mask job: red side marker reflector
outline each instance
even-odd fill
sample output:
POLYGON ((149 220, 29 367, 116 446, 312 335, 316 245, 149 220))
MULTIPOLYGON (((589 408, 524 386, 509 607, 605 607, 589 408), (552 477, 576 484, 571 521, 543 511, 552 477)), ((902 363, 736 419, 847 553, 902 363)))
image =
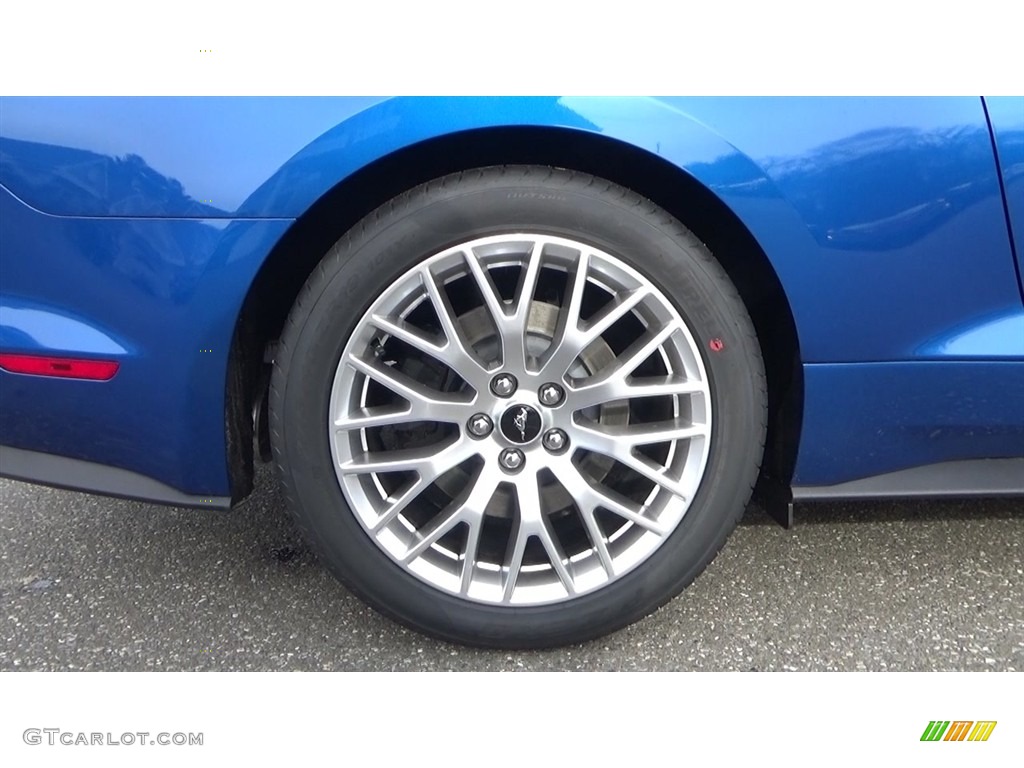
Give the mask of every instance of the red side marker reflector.
POLYGON ((46 376, 105 381, 111 379, 118 371, 119 363, 115 361, 102 361, 43 356, 0 353, 0 367, 8 372, 46 376))

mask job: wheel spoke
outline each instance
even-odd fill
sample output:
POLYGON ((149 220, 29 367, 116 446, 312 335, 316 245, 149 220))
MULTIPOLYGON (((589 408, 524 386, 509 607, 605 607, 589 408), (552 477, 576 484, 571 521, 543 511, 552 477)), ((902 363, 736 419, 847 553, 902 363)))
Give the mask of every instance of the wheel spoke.
POLYGON ((443 393, 425 386, 399 371, 382 363, 379 359, 368 360, 354 355, 349 355, 347 361, 350 366, 410 402, 414 410, 418 409, 424 414, 429 413, 432 420, 440 421, 461 422, 465 409, 474 399, 467 393, 443 393))
POLYGON ((462 521, 462 514, 460 508, 453 511, 443 511, 425 527, 417 532, 417 539, 415 544, 407 550, 402 560, 406 564, 421 556, 423 552, 462 521))
POLYGON ((593 508, 581 508, 579 512, 595 551, 602 566, 609 578, 614 578, 615 570, 613 559, 608 549, 606 539, 598 523, 593 508))
POLYGON ((426 418, 426 411, 406 405, 405 407, 383 406, 356 408, 351 409, 349 413, 336 419, 334 425, 340 431, 345 431, 392 425, 417 421, 426 418))
POLYGON ((684 423, 678 419, 655 422, 625 425, 577 424, 577 430, 587 436, 585 445, 592 447, 603 446, 606 452, 610 447, 621 452, 623 443, 629 446, 645 445, 678 440, 687 440, 697 437, 704 437, 707 433, 707 425, 701 424, 684 423))
POLYGON ((537 534, 548 556, 549 561, 568 595, 572 597, 576 592, 574 581, 565 564, 568 560, 561 545, 550 526, 550 521, 545 518, 538 523, 537 534))
POLYGON ((564 326, 578 331, 579 321, 583 295, 587 282, 590 265, 590 252, 582 250, 572 272, 568 293, 568 301, 564 302, 564 326))
POLYGON ((444 361, 443 353, 447 345, 438 343, 436 340, 426 337, 413 326, 403 319, 399 318, 394 319, 380 315, 374 315, 371 320, 372 324, 389 335, 395 337, 411 346, 440 360, 444 361))
POLYGON ((436 277, 429 267, 424 267, 420 273, 422 285, 431 301, 447 342, 443 349, 442 359, 479 392, 481 383, 486 381, 487 367, 477 356, 465 339, 460 323, 446 295, 439 284, 436 277))
POLYGON ((344 477, 377 473, 412 472, 416 474, 416 479, 410 482, 399 491, 389 496, 385 508, 371 526, 371 532, 376 534, 383 530, 395 520, 422 492, 442 475, 469 457, 472 451, 465 444, 455 443, 430 452, 430 447, 415 449, 365 453, 342 463, 337 469, 344 477))
MULTIPOLYGON (((557 345, 550 350, 543 367, 544 375, 553 378, 562 378, 576 359, 582 353, 613 325, 634 310, 651 295, 648 288, 641 286, 621 293, 609 302, 597 318, 592 319, 582 330, 578 325, 578 316, 567 325, 557 345)), ((616 362, 613 371, 617 374, 626 376, 665 340, 675 326, 668 326, 666 335, 655 334, 649 341, 641 340, 642 346, 629 347, 616 362)))
POLYGON ((364 453, 340 464, 339 469, 344 475, 396 472, 415 472, 422 478, 429 478, 431 482, 446 471, 467 458, 472 454, 472 446, 466 443, 456 442, 447 445, 364 453))
POLYGON ((420 494, 435 478, 418 477, 417 479, 406 486, 404 490, 400 492, 398 496, 391 499, 389 504, 372 525, 371 532, 375 534, 383 530, 393 522, 420 494))
POLYGON ((502 365, 506 365, 506 358, 511 351, 509 348, 514 341, 514 335, 510 333, 507 308, 491 278, 489 271, 483 265, 470 248, 464 252, 464 258, 470 273, 474 279, 486 307, 495 326, 501 346, 501 355, 502 365))
POLYGON ((520 279, 515 292, 513 302, 514 311, 509 318, 507 335, 503 333, 510 343, 505 345, 504 366, 526 371, 529 357, 527 342, 527 334, 530 312, 542 264, 542 254, 544 241, 539 240, 534 243, 527 263, 521 271, 520 279))
POLYGON ((529 535, 526 531, 521 516, 515 520, 510 536, 509 544, 502 570, 504 576, 502 603, 510 603, 517 583, 529 535))
POLYGON ((671 493, 688 501, 686 490, 680 482, 667 475, 668 468, 659 465, 642 455, 638 454, 628 454, 619 458, 620 462, 671 493))
POLYGON ((609 428, 601 429, 577 424, 575 432, 578 446, 594 452, 612 458, 668 491, 685 499, 688 498, 686 490, 681 482, 668 475, 669 468, 657 464, 648 458, 634 451, 634 446, 675 439, 671 437, 662 437, 650 440, 651 435, 677 434, 693 437, 703 433, 699 431, 689 434, 696 428, 690 427, 674 427, 668 430, 650 432, 637 430, 634 426, 614 430, 609 428), (637 434, 648 435, 638 438, 637 434), (636 430, 636 434, 630 430, 636 430))
POLYGON ((471 520, 467 522, 468 528, 467 537, 460 570, 460 593, 464 595, 468 594, 475 572, 476 560, 482 526, 482 520, 471 520))
POLYGON ((600 507, 659 536, 663 536, 668 532, 658 522, 643 514, 644 507, 611 490, 595 484, 579 473, 576 468, 570 466, 567 470, 558 472, 559 480, 573 496, 581 512, 593 513, 600 507))
POLYGON ((548 349, 542 359, 541 370, 548 378, 559 379, 578 354, 579 321, 583 295, 589 273, 590 255, 587 250, 580 250, 579 256, 567 274, 567 284, 566 291, 560 306, 558 320, 548 349), (564 360, 564 368, 558 369, 564 360))
POLYGON ((541 374, 550 379, 561 379, 581 351, 579 322, 583 295, 587 282, 590 265, 590 252, 581 249, 579 257, 569 275, 566 295, 559 313, 559 317, 552 341, 542 360, 541 374))
POLYGON ((544 240, 537 240, 533 246, 527 263, 521 271, 520 278, 514 296, 513 304, 514 308, 513 314, 525 331, 527 320, 535 293, 542 264, 542 256, 544 245, 544 240))
POLYGON ((649 291, 644 287, 640 287, 618 295, 607 306, 598 317, 591 320, 580 334, 580 351, 593 342, 616 322, 633 310, 641 301, 649 295, 649 291))
POLYGON ((563 587, 569 595, 575 594, 574 582, 565 565, 568 559, 550 525, 550 521, 543 506, 540 494, 537 475, 533 474, 523 479, 517 486, 519 514, 527 538, 536 535, 544 549, 552 567, 563 587))
POLYGON ((571 400, 574 410, 579 410, 613 401, 635 398, 666 396, 683 396, 704 394, 706 386, 702 382, 674 376, 631 378, 624 376, 613 376, 591 383, 591 379, 586 379, 578 386, 571 389, 571 400))
POLYGON ((432 459, 422 457, 419 451, 413 450, 398 450, 372 453, 366 453, 341 465, 340 469, 345 474, 365 474, 409 471, 414 472, 429 472, 433 466, 432 459))
POLYGON ((407 563, 417 558, 457 524, 464 522, 479 526, 485 508, 490 500, 497 485, 492 473, 485 470, 480 472, 468 487, 448 504, 428 525, 417 531, 417 541, 404 555, 403 562, 407 563))
POLYGON ((640 339, 629 347, 619 356, 618 361, 619 370, 628 375, 641 363, 668 340, 670 336, 679 329, 675 324, 669 324, 650 334, 640 339))
POLYGON ((491 276, 490 272, 471 249, 464 252, 465 260, 476 283, 496 328, 501 344, 502 367, 525 370, 527 362, 526 335, 530 310, 542 264, 543 240, 536 240, 523 267, 511 303, 503 300, 491 276))

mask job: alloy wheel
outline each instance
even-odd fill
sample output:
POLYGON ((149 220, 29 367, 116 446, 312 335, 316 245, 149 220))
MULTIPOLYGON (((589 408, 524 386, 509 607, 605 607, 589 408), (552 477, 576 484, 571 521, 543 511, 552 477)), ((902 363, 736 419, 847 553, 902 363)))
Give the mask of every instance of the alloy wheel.
POLYGON ((391 283, 362 316, 343 351, 332 383, 327 430, 338 483, 366 535, 401 568, 429 585, 471 601, 502 605, 539 605, 566 600, 608 585, 647 560, 678 526, 699 488, 707 464, 712 434, 712 405, 707 374, 698 348, 682 315, 655 284, 616 256, 576 240, 529 232, 472 239, 424 260, 391 283))

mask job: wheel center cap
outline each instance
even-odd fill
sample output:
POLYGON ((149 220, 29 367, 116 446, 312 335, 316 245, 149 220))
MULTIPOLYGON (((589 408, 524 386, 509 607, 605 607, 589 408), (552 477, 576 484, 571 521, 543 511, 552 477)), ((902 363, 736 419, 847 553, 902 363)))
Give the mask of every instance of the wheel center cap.
POLYGON ((530 442, 537 438, 541 430, 541 418, 536 409, 526 405, 514 405, 505 410, 500 420, 500 429, 503 436, 511 442, 522 445, 530 442))

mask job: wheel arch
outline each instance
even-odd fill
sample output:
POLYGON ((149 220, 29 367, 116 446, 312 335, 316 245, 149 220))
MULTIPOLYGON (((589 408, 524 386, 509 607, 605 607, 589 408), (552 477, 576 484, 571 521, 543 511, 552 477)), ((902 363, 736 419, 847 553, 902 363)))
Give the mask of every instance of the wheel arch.
POLYGON ((269 253, 250 286, 237 319, 229 358, 225 410, 225 425, 232 500, 237 502, 251 491, 253 482, 254 413, 264 398, 264 352, 278 334, 299 291, 326 251, 360 219, 402 192, 445 174, 493 165, 549 165, 594 175, 631 189, 668 211, 698 236, 724 266, 751 314, 764 355, 768 385, 769 419, 765 458, 759 483, 762 490, 789 489, 797 454, 803 406, 803 387, 799 342, 792 308, 768 256, 742 220, 711 189, 682 168, 655 153, 608 135, 557 127, 514 126, 477 128, 443 135, 401 148, 359 169, 326 191, 299 217, 269 253))

